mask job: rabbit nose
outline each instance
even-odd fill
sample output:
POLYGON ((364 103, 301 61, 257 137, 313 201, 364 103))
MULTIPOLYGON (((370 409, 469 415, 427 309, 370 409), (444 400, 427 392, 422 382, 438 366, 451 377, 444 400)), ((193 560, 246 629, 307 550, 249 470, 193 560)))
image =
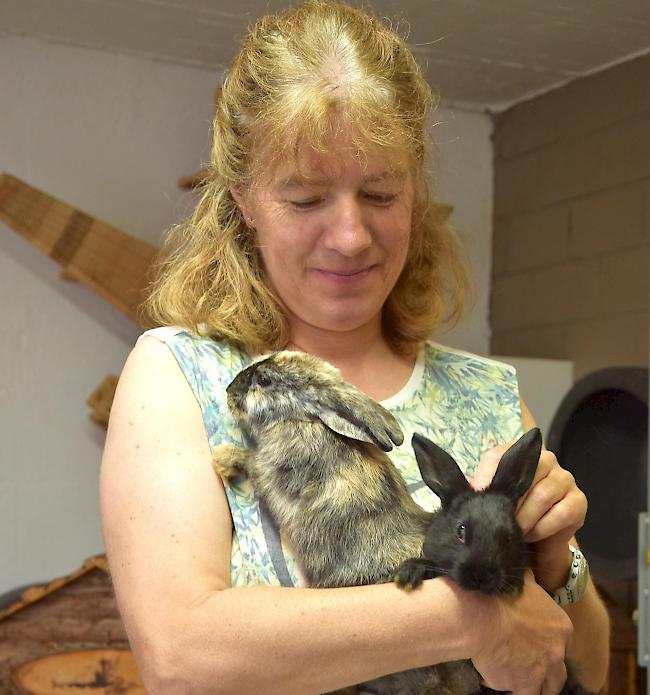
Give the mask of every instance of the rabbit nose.
POLYGON ((464 566, 462 574, 462 586, 488 594, 492 594, 499 593, 503 582, 503 577, 498 565, 491 563, 483 563, 476 565, 472 564, 464 566))

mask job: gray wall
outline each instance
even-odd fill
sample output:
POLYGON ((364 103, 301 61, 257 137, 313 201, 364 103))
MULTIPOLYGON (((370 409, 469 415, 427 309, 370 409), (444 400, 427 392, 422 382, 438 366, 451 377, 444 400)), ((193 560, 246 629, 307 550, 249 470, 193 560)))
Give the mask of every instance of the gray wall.
POLYGON ((574 362, 576 378, 605 366, 648 365, 648 305, 650 268, 650 56, 645 56, 578 80, 562 88, 516 106, 497 117, 495 124, 495 201, 493 286, 491 302, 492 350, 501 354, 570 359, 574 362))

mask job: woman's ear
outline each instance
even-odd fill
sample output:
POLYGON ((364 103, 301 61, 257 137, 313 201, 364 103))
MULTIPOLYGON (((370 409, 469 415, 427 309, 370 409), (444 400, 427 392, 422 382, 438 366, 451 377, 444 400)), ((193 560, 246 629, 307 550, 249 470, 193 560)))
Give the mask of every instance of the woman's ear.
POLYGON ((238 206, 244 219, 247 224, 252 220, 252 216, 250 212, 249 206, 245 189, 241 185, 233 184, 229 188, 232 197, 238 206))
POLYGON ((229 188, 231 195, 237 204, 241 207, 243 202, 244 197, 244 193, 242 185, 237 184, 232 184, 229 188))

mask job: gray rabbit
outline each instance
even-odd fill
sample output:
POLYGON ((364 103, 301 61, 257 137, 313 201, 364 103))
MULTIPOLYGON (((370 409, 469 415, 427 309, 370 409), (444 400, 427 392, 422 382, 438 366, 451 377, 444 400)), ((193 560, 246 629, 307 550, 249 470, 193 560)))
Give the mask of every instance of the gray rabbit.
POLYGON ((282 351, 254 363, 238 374, 227 389, 227 400, 231 411, 245 421, 255 446, 249 450, 225 444, 217 448, 214 459, 216 471, 226 480, 243 472, 249 477, 257 495, 265 500, 283 535, 291 546, 310 587, 349 586, 390 581, 397 567, 407 558, 420 555, 424 536, 432 517, 414 502, 403 479, 385 453, 403 441, 403 434, 395 418, 378 403, 344 381, 337 369, 320 359, 305 353, 282 351))
MULTIPOLYGON (((423 555, 406 560, 396 572, 395 581, 400 586, 411 589, 418 586, 424 579, 444 575, 449 576, 464 589, 477 590, 490 595, 516 595, 522 591, 525 571, 531 565, 532 549, 525 541, 515 515, 518 500, 532 485, 542 448, 541 431, 535 428, 527 432, 503 454, 491 484, 481 492, 474 490, 452 457, 434 443, 419 434, 413 434, 412 443, 423 480, 440 497, 442 509, 432 517, 423 546, 423 555)), ((571 665, 567 664, 568 679, 560 695, 591 695, 575 679, 571 665)), ((481 685, 479 692, 488 694, 498 692, 481 685)))
POLYGON ((516 502, 529 488, 534 478, 540 456, 542 443, 540 430, 535 427, 518 439, 503 455, 490 485, 482 491, 474 490, 457 464, 449 454, 428 439, 416 433, 411 440, 423 481, 441 499, 441 510, 433 516, 424 542, 422 555, 407 560, 396 573, 395 580, 401 587, 410 588, 418 586, 423 579, 444 575, 449 576, 464 589, 478 590, 486 594, 516 594, 522 590, 525 570, 531 565, 531 549, 524 541, 522 532, 515 518, 516 502))

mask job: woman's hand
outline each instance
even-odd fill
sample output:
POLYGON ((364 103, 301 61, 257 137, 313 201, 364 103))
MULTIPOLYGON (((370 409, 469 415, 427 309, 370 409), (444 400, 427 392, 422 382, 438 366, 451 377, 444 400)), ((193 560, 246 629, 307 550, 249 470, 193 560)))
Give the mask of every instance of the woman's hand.
POLYGON ((566 678, 565 658, 572 634, 572 624, 569 618, 534 580, 531 572, 527 570, 522 594, 516 598, 488 599, 496 615, 487 621, 486 630, 479 630, 477 636, 481 643, 472 661, 488 686, 496 690, 510 691, 515 695, 556 695, 561 691, 566 678))
MULTIPOLYGON (((559 608, 543 589, 555 591, 566 582, 571 562, 571 555, 567 543, 575 544, 574 534, 583 525, 587 509, 587 498, 578 488, 571 473, 562 469, 553 453, 542 450, 533 484, 519 502, 517 517, 527 541, 535 546, 533 572, 538 583, 537 592, 543 594, 538 603, 532 604, 522 612, 524 623, 531 631, 528 637, 535 643, 535 625, 543 625, 543 618, 551 619, 562 615, 571 620, 573 627, 572 639, 567 655, 582 685, 589 691, 598 692, 606 680, 609 652, 609 622, 606 610, 590 580, 588 590, 579 602, 559 608)), ((482 456, 472 483, 476 489, 487 487, 507 446, 493 448, 482 456)), ((514 693, 556 693, 555 681, 558 668, 551 659, 544 689, 522 689, 514 693)), ((530 576, 527 576, 522 596, 513 602, 514 609, 534 598, 534 592, 529 590, 530 576)), ((523 407, 524 417, 524 429, 530 429, 534 423, 523 407)), ((517 620, 517 613, 513 613, 513 619, 517 620)), ((488 670, 483 675, 489 677, 488 670)))
MULTIPOLYGON (((535 578, 545 589, 553 591, 563 584, 566 579, 571 560, 571 554, 568 547, 578 529, 584 524, 587 508, 586 496, 577 486, 572 474, 561 467, 552 451, 542 450, 534 481, 527 493, 520 499, 516 518, 524 533, 525 540, 535 545, 535 578)), ((472 483, 473 487, 480 489, 486 487, 491 481, 501 457, 509 445, 503 445, 491 449, 482 456, 472 483)))

